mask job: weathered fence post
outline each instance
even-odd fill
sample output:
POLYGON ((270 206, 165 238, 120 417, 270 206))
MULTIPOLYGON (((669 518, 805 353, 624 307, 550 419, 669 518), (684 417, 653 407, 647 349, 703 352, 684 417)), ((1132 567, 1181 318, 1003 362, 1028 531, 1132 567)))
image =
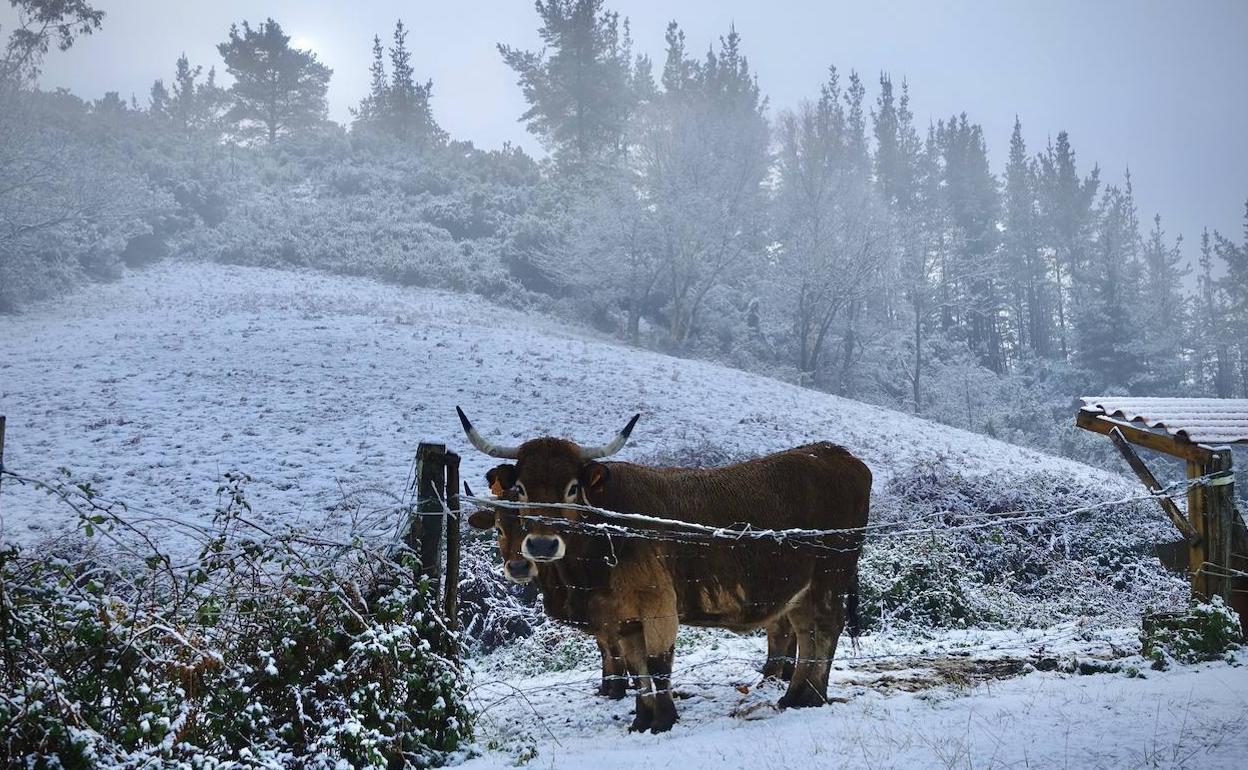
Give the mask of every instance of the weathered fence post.
POLYGON ((445 618, 449 627, 455 630, 458 626, 457 613, 458 587, 460 567, 460 535, 459 470, 460 458, 457 453, 447 452, 445 456, 446 475, 445 480, 449 513, 446 520, 445 618))
POLYGON ((433 514, 442 514, 446 488, 445 483, 445 445, 422 443, 418 446, 416 461, 416 476, 414 482, 417 500, 416 511, 405 539, 406 545, 420 557, 420 574, 435 581, 440 574, 440 552, 442 529, 442 516, 433 514))
POLYGON ((0 415, 0 482, 2 484, 4 467, 4 449, 5 441, 6 419, 5 415, 0 415))
POLYGON ((1232 576, 1232 544, 1234 537, 1234 522, 1233 476, 1229 476, 1232 466, 1230 449, 1215 449, 1207 466, 1207 473, 1218 474, 1210 481, 1205 493, 1205 514, 1208 519, 1206 529, 1209 540, 1206 557, 1214 569, 1209 585, 1210 595, 1220 595, 1229 602, 1235 585, 1232 576))

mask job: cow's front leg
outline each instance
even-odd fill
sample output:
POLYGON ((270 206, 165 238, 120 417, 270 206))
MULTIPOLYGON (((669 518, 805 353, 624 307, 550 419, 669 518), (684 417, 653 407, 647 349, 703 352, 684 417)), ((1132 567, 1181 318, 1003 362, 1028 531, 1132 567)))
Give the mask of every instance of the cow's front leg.
POLYGON ((766 628, 768 647, 767 659, 761 673, 765 679, 779 679, 785 681, 791 681, 794 671, 796 659, 796 637, 792 625, 786 617, 781 617, 766 628))
POLYGON ((627 621, 621 625, 620 646, 627 667, 636 677, 637 689, 635 718, 629 730, 639 732, 648 730, 654 734, 670 730, 678 718, 671 687, 671 674, 674 655, 674 642, 678 625, 672 600, 671 612, 655 608, 644 619, 627 621))
POLYGON ((601 656, 602 677, 597 693, 613 700, 621 699, 626 695, 627 683, 627 673, 618 642, 604 634, 598 634, 596 640, 601 656))

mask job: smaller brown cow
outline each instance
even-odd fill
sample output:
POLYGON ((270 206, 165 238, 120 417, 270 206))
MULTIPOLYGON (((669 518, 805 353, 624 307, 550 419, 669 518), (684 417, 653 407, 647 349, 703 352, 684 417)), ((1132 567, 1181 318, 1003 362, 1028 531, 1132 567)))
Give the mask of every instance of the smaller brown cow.
MULTIPOLYGON (((678 716, 669 685, 678 623, 743 631, 787 622, 797 642, 795 670, 780 707, 818 706, 827 702, 828 674, 840 633, 856 611, 857 565, 868 517, 871 475, 867 466, 842 447, 824 441, 730 466, 707 469, 659 469, 621 462, 599 462, 625 445, 637 416, 606 446, 586 447, 555 437, 535 438, 515 447, 500 446, 484 439, 458 409, 465 432, 475 447, 492 456, 517 461, 496 469, 503 489, 515 488, 517 501, 524 505, 516 518, 525 533, 518 550, 523 559, 556 570, 567 592, 567 618, 619 647, 629 673, 638 679, 638 692, 633 730, 659 732, 670 729, 678 716), (722 530, 748 528, 818 532, 798 542, 783 538, 708 543, 668 536, 684 525, 722 530), (583 506, 671 521, 669 529, 660 523, 651 537, 613 537, 596 525, 606 523, 602 514, 583 506)), ((507 568, 530 570, 521 560, 508 558, 507 568)))

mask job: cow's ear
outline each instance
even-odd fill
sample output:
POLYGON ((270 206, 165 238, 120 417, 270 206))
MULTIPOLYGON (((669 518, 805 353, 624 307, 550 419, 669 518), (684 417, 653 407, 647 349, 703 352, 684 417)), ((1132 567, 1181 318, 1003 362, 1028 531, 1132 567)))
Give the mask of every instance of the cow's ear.
POLYGON ((491 492, 496 497, 502 497, 507 490, 515 486, 518 477, 515 464, 502 464, 489 470, 486 476, 491 492))
POLYGON ((609 478, 609 472, 607 466, 594 460, 582 466, 579 480, 584 489, 589 493, 597 496, 603 493, 609 478))
POLYGON ((495 514, 491 511, 483 509, 479 509, 471 513, 468 518, 468 522, 471 527, 475 529, 484 530, 491 529, 495 523, 495 514))

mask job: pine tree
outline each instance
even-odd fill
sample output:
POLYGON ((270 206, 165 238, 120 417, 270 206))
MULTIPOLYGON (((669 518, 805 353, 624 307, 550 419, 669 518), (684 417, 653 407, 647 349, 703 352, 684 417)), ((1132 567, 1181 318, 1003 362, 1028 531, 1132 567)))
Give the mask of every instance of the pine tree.
POLYGON ((1054 277, 1059 343, 1062 356, 1069 357, 1071 293, 1074 277, 1084 265, 1090 246, 1093 218, 1093 206, 1099 187, 1099 169, 1095 168, 1087 178, 1081 179, 1077 171, 1075 154, 1066 131, 1058 133, 1056 146, 1051 144, 1039 158, 1040 170, 1040 205, 1041 223, 1054 277))
POLYGON ((564 167, 582 169, 601 161, 617 160, 624 147, 628 118, 635 108, 628 85, 633 62, 626 38, 620 35, 618 14, 603 10, 603 0, 537 0, 536 9, 543 22, 539 32, 546 49, 540 52, 524 51, 501 44, 497 47, 506 63, 515 71, 529 107, 521 118, 564 167))
POLYGON ((370 68, 370 87, 368 95, 363 98, 358 107, 350 109, 353 117, 352 131, 378 130, 388 108, 389 85, 385 65, 384 49, 379 35, 374 35, 370 68))
POLYGON ((279 23, 270 18, 254 30, 245 20, 241 26, 232 25, 228 41, 218 45, 218 49, 235 81, 229 92, 233 103, 226 117, 244 135, 259 131, 271 145, 281 135, 307 129, 324 123, 327 117, 326 90, 333 71, 319 62, 314 52, 292 49, 279 23))
POLYGON ((1230 379, 1238 379, 1238 397, 1248 398, 1248 201, 1245 205, 1243 244, 1238 244, 1214 231, 1214 252, 1224 263, 1225 273, 1217 282, 1226 303, 1222 326, 1217 333, 1220 339, 1227 340, 1233 349, 1228 354, 1228 358, 1238 362, 1238 374, 1232 374, 1230 379))
POLYGON ((176 131, 189 135, 206 132, 210 133, 219 132, 221 117, 226 101, 225 92, 215 83, 215 68, 210 68, 204 82, 199 82, 204 67, 191 65, 184 52, 176 61, 172 90, 167 89, 162 80, 156 80, 150 92, 150 114, 169 123, 176 131))
POLYGON ((396 24, 393 36, 393 44, 390 50, 391 80, 386 95, 383 123, 390 134, 403 141, 421 143, 436 139, 440 132, 433 121, 430 105, 432 86, 431 79, 422 84, 415 82, 410 52, 406 45, 407 30, 400 19, 396 24))
POLYGON ((1141 395, 1175 395, 1186 379, 1190 333, 1187 303, 1182 291, 1183 280, 1191 270, 1183 263, 1181 235, 1170 247, 1166 243, 1159 213, 1141 252, 1143 269, 1141 299, 1134 331, 1138 354, 1144 371, 1131 389, 1141 395))
POLYGON ((1210 233, 1207 228, 1201 234, 1197 301, 1194 316, 1194 335, 1196 347, 1197 382, 1203 392, 1210 393, 1219 398, 1232 398, 1234 393, 1234 374, 1231 345, 1226 336, 1226 304, 1223 290, 1214 276, 1214 261, 1215 255, 1210 233))
POLYGON ((941 292, 944 299, 944 328, 953 338, 963 340, 982 365, 998 373, 1005 371, 1004 351, 998 322, 1000 307, 1000 269, 997 252, 999 203, 996 180, 989 169, 986 146, 980 126, 970 123, 964 114, 937 124, 936 135, 941 153, 942 184, 940 188, 960 246, 952 255, 941 275, 941 292))
POLYGON ((1052 308, 1046 269, 1040 249, 1039 217, 1037 195, 1038 184, 1036 163, 1028 157, 1020 120, 1016 117, 1012 134, 1004 186, 1003 259, 1009 277, 1018 354, 1022 357, 1031 355, 1047 358, 1054 353, 1052 334, 1052 308))
POLYGON ((1091 375, 1094 387, 1111 391, 1128 391, 1143 371, 1136 335, 1136 308, 1139 302, 1138 230, 1134 229, 1135 219, 1132 199, 1115 185, 1106 188, 1098 206, 1096 234, 1090 248, 1083 252, 1074 278, 1076 302, 1072 307, 1072 329, 1076 344, 1074 357, 1077 364, 1091 375))

